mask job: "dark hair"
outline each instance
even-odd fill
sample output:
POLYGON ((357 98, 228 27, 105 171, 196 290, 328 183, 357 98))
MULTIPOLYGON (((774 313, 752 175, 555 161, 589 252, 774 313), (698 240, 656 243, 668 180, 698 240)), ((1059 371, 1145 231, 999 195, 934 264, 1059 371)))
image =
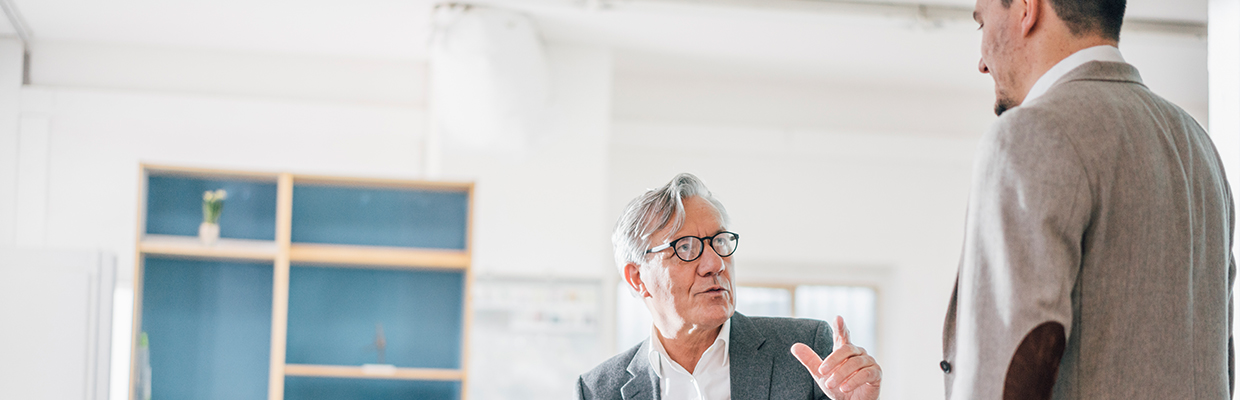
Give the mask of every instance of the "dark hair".
MULTIPOLYGON (((1109 39, 1118 41, 1126 5, 1126 0, 1047 0, 1061 20, 1065 22, 1071 33, 1076 36, 1087 34, 1097 34, 1109 39)), ((1012 0, 1001 0, 1002 5, 1006 8, 1010 7, 1012 0)))

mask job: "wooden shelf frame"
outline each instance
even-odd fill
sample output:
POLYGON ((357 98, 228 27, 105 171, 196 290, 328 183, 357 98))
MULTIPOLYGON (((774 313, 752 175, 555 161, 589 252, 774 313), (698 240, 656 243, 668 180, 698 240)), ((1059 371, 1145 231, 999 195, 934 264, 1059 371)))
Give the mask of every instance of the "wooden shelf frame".
POLYGON ((222 179, 267 182, 272 183, 277 182, 282 174, 276 173, 243 171, 211 169, 207 168, 179 167, 162 165, 142 164, 141 166, 143 173, 143 187, 145 187, 145 178, 151 176, 164 176, 194 178, 222 179))
POLYGON ((274 261, 279 251, 276 241, 221 238, 215 243, 211 245, 205 245, 197 237, 172 235, 146 234, 139 243, 139 253, 150 255, 177 256, 195 258, 230 259, 274 261))
MULTIPOLYGON (((139 168, 139 198, 134 285, 135 290, 134 317, 131 341, 130 388, 134 387, 137 379, 136 351, 141 328, 144 257, 150 255, 203 259, 271 261, 273 265, 272 326, 268 400, 283 400, 285 376, 441 381, 460 381, 461 399, 468 399, 469 332, 472 324, 472 243, 474 215, 474 183, 342 177, 179 167, 163 165, 141 164, 139 168), (362 268, 434 269, 457 270, 465 274, 460 369, 394 368, 297 364, 286 364, 290 267, 293 262, 311 265, 325 265, 362 268), (302 243, 291 243, 293 192, 294 185, 317 185, 455 191, 465 191, 468 199, 465 250, 454 250, 302 243), (150 176, 160 176, 277 182, 276 236, 274 241, 222 238, 212 245, 204 245, 194 236, 145 234, 147 189, 150 176)), ((137 394, 130 390, 130 400, 137 394)))
POLYGON ((344 266, 373 267, 398 267, 432 269, 446 269, 463 270, 469 267, 471 260, 469 254, 461 251, 412 249, 388 247, 310 244, 292 244, 289 250, 291 261, 300 263, 329 264, 344 266))
POLYGON ((369 368, 365 366, 343 366, 299 364, 285 364, 285 376, 288 376, 381 379, 407 380, 450 381, 461 381, 465 375, 464 371, 459 369, 396 368, 369 368))
POLYGON ((269 381, 269 400, 283 400, 286 362, 289 283, 291 262, 289 252, 290 247, 293 195, 293 178, 291 174, 280 174, 277 186, 276 240, 279 251, 274 264, 272 321, 272 328, 269 381))

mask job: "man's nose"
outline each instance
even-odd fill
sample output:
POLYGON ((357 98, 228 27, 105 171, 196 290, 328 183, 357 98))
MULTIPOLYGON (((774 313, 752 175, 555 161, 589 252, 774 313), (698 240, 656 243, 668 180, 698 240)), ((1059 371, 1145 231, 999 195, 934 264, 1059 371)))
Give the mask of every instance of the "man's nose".
POLYGON ((720 274, 725 267, 725 264, 720 256, 710 246, 706 246, 702 251, 697 268, 698 274, 702 276, 709 276, 713 274, 720 274))
POLYGON ((980 72, 984 74, 988 74, 989 70, 984 60, 985 59, 979 59, 979 63, 978 67, 979 71, 980 72))

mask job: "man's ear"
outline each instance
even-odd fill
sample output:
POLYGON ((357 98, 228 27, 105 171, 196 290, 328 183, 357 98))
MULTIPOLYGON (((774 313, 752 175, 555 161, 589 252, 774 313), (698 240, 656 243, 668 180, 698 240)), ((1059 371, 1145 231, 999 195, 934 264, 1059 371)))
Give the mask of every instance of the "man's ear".
POLYGON ((1042 16, 1042 7, 1047 6, 1046 2, 1042 0, 1016 0, 1012 3, 1020 3, 1024 8, 1020 22, 1021 32, 1022 36, 1027 37, 1031 34, 1032 30, 1038 25, 1042 16))
POLYGON ((637 293, 640 298, 648 297, 649 293, 646 289, 644 282, 642 280, 640 273, 640 266, 635 263, 627 263, 624 267, 624 278, 627 284, 637 293))

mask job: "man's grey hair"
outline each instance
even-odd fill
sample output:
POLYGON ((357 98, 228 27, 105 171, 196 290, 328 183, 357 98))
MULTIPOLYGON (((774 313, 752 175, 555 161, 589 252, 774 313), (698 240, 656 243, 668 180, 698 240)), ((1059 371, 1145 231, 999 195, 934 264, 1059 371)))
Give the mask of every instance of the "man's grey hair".
POLYGON ((724 227, 730 225, 730 219, 722 203, 715 199, 700 179, 690 173, 680 173, 667 184, 659 188, 649 190, 629 203, 618 221, 612 236, 615 259, 620 273, 624 275, 624 266, 630 262, 640 265, 644 262, 646 250, 651 247, 650 239, 653 234, 670 226, 671 233, 679 230, 685 221, 683 200, 692 197, 699 197, 711 204, 719 216, 724 227))

